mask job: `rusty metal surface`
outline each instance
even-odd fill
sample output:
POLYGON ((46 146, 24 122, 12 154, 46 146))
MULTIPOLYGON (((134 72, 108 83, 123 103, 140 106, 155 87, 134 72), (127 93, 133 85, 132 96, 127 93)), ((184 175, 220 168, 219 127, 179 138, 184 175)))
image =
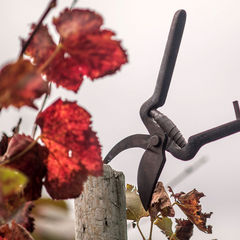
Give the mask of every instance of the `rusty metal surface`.
POLYGON ((139 165, 137 179, 139 195, 145 210, 148 210, 151 200, 153 191, 164 166, 166 160, 165 155, 165 151, 169 152, 178 159, 186 161, 192 159, 203 145, 230 135, 240 131, 240 113, 239 106, 237 101, 234 102, 234 108, 237 120, 233 121, 211 129, 192 136, 186 141, 174 123, 156 108, 163 106, 165 102, 170 84, 177 56, 181 41, 186 19, 186 12, 183 10, 179 10, 174 15, 169 34, 155 89, 153 95, 140 107, 140 116, 150 135, 141 134, 137 134, 127 137, 115 145, 105 158, 104 163, 109 163, 116 155, 125 150, 130 148, 139 147, 145 149, 145 153, 143 155, 139 165))

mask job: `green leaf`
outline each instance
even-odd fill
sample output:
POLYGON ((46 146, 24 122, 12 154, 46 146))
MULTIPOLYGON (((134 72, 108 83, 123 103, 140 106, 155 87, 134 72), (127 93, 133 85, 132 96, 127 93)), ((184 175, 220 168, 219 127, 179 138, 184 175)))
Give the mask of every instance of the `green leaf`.
POLYGON ((171 240, 177 240, 177 238, 173 235, 172 226, 172 220, 170 218, 166 217, 157 217, 156 222, 155 220, 154 224, 159 227, 162 231, 170 240, 171 237, 171 240))
POLYGON ((0 184, 3 196, 7 196, 9 195, 18 193, 24 189, 28 180, 26 176, 22 173, 16 170, 14 170, 10 168, 4 167, 0 167, 0 184))
POLYGON ((33 211, 35 215, 36 214, 41 210, 38 209, 41 209, 43 207, 54 207, 65 212, 68 212, 69 210, 69 208, 66 201, 62 200, 54 200, 50 198, 41 198, 39 199, 35 201, 34 200, 34 205, 35 207, 33 211))
POLYGON ((129 220, 138 221, 143 217, 148 217, 149 215, 149 214, 143 207, 138 193, 136 188, 133 186, 129 184, 127 184, 126 191, 126 197, 127 219, 129 220))

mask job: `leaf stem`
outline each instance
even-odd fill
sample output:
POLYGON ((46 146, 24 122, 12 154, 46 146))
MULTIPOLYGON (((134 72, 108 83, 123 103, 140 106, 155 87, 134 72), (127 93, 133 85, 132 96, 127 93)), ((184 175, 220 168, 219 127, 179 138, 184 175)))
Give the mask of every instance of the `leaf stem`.
POLYGON ((153 225, 154 220, 151 219, 151 224, 150 229, 149 240, 153 240, 152 239, 153 225))
POLYGON ((75 8, 73 7, 77 4, 78 0, 73 0, 71 5, 70 9, 75 8))
POLYGON ((173 233, 170 238, 169 240, 178 240, 176 238, 176 234, 174 233, 173 233))
POLYGON ((136 223, 138 229, 143 239, 143 240, 147 240, 146 239, 141 230, 139 224, 139 219, 136 223))
POLYGON ((20 129, 21 121, 22 123, 22 118, 19 118, 19 120, 17 124, 12 130, 13 134, 18 134, 20 129))
POLYGON ((23 46, 19 56, 20 59, 22 57, 25 51, 31 42, 35 34, 36 34, 40 27, 43 21, 46 17, 50 11, 50 10, 56 6, 57 2, 57 0, 51 0, 43 14, 36 26, 34 30, 31 35, 30 35, 28 39, 23 46))
POLYGON ((48 59, 37 69, 37 72, 42 73, 45 69, 53 60, 62 48, 63 47, 61 43, 59 43, 54 51, 48 59))

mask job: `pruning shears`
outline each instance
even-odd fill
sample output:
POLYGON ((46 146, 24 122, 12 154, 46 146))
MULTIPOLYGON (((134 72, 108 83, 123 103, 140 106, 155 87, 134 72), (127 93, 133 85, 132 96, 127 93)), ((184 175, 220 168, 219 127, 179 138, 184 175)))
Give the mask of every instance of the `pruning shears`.
POLYGON ((183 10, 179 10, 174 15, 164 53, 155 89, 153 94, 147 101, 143 103, 140 109, 140 116, 149 133, 148 135, 142 134, 137 134, 127 137, 115 145, 107 155, 104 160, 105 164, 109 163, 113 158, 121 152, 127 149, 137 147, 145 149, 145 151, 139 164, 137 180, 139 195, 145 210, 149 208, 155 186, 164 166, 166 160, 165 151, 169 152, 175 157, 184 161, 191 160, 203 145, 222 138, 240 131, 240 112, 237 100, 233 103, 237 120, 227 123, 211 129, 192 136, 186 141, 174 123, 166 116, 156 109, 165 104, 166 99, 180 45, 184 29, 186 18, 186 12, 183 10))

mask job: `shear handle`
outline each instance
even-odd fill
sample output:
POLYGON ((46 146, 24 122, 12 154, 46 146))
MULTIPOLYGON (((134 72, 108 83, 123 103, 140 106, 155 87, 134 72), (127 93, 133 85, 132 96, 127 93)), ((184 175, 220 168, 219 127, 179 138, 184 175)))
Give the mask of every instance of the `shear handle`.
POLYGON ((186 19, 186 12, 183 10, 178 10, 174 15, 169 34, 160 68, 156 85, 153 95, 141 106, 140 111, 140 115, 143 122, 147 128, 150 134, 154 134, 154 132, 158 130, 152 124, 151 120, 149 119, 149 115, 150 111, 159 107, 163 106, 166 100, 167 95, 171 80, 178 53, 182 37, 186 19))
POLYGON ((186 20, 186 14, 185 10, 178 10, 175 14, 172 22, 169 34, 163 57, 160 68, 156 85, 154 92, 151 98, 150 97, 152 104, 152 109, 160 107, 164 105, 168 92, 169 87, 171 80, 177 57, 182 37, 186 20))
POLYGON ((231 135, 240 131, 240 120, 237 120, 230 122, 211 129, 192 136, 188 139, 188 142, 186 146, 182 148, 178 147, 173 141, 167 149, 168 153, 169 152, 175 157, 179 159, 184 161, 191 160, 196 154, 202 146, 206 144, 222 138, 231 135))

